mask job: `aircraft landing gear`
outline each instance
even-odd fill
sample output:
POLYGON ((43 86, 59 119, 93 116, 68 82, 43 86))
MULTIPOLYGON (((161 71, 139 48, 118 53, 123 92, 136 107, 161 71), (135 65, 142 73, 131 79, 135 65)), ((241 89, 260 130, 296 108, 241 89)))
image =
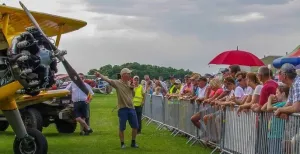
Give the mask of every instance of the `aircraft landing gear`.
POLYGON ((28 134, 25 138, 20 139, 16 137, 14 141, 13 149, 15 154, 47 154, 48 148, 48 144, 46 139, 44 135, 39 131, 35 129, 29 128, 26 129, 28 134))

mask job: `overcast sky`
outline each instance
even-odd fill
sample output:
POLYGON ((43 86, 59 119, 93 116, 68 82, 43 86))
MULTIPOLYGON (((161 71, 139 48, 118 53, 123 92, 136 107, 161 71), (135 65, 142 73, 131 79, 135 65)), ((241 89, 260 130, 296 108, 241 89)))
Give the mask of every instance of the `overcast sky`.
MULTIPOLYGON (((261 58, 265 55, 283 55, 287 52, 291 52, 300 42, 300 0, 41 0, 24 0, 22 1, 30 10, 39 11, 83 20, 88 23, 87 26, 77 31, 62 36, 60 47, 62 49, 67 49, 68 53, 66 57, 77 71, 86 73, 89 69, 98 68, 106 64, 119 65, 128 62, 136 62, 163 66, 188 69, 200 73, 215 72, 218 67, 214 65, 208 66, 208 62, 218 54, 226 50, 235 49, 238 44, 239 49, 249 51, 261 58)), ((17 0, 2 0, 6 5, 20 7, 17 0)), ((65 71, 60 65, 60 73, 65 71)))

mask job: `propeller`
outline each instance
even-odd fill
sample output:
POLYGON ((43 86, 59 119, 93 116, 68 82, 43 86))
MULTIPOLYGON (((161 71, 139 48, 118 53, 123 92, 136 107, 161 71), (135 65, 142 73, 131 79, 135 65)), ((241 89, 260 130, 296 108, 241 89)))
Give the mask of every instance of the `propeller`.
POLYGON ((67 72, 70 78, 77 86, 79 88, 88 96, 88 100, 91 96, 89 91, 83 82, 79 77, 77 73, 73 68, 63 56, 63 54, 62 54, 64 51, 59 50, 48 38, 42 30, 37 22, 30 12, 20 0, 19 2, 20 4, 23 9, 28 17, 34 25, 42 35, 49 44, 50 44, 52 49, 53 49, 54 53, 59 60, 61 61, 67 72))

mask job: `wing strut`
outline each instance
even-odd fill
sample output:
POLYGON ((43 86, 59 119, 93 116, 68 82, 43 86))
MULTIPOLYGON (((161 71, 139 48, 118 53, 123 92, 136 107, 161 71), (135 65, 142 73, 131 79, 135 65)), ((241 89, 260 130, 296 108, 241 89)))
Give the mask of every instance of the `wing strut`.
POLYGON ((63 32, 63 30, 64 24, 62 24, 59 26, 59 30, 56 38, 55 45, 57 47, 58 47, 60 42, 61 36, 63 32))

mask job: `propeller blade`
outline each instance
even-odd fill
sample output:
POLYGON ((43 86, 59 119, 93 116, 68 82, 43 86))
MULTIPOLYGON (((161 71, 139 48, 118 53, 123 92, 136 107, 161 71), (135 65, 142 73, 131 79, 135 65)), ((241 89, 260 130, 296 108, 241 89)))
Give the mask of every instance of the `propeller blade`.
POLYGON ((47 42, 48 43, 49 43, 54 50, 55 55, 57 55, 58 59, 61 61, 65 68, 70 78, 77 86, 79 88, 88 96, 89 99, 90 95, 89 91, 82 80, 80 78, 77 73, 64 57, 58 54, 60 51, 48 38, 42 30, 37 22, 30 12, 20 0, 19 2, 20 4, 23 9, 28 17, 34 25, 39 31, 47 42))

